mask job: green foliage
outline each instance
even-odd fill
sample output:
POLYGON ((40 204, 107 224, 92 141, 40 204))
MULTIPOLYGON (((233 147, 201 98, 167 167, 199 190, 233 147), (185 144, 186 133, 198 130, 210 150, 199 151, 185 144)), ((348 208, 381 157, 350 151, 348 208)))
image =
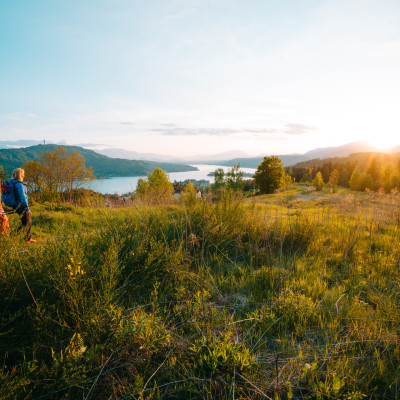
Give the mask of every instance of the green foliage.
POLYGON ((236 371, 242 373, 251 367, 255 360, 255 357, 250 355, 250 351, 243 345, 234 341, 230 335, 225 335, 218 338, 215 337, 208 340, 202 339, 196 340, 194 344, 189 349, 190 354, 189 358, 193 366, 196 375, 200 377, 211 377, 219 375, 232 374, 236 371))
POLYGON ((212 185, 212 189, 215 190, 220 189, 225 186, 225 173, 223 169, 221 168, 219 168, 215 170, 214 175, 214 182, 212 185))
POLYGON ((334 194, 336 192, 340 177, 340 172, 336 169, 335 169, 331 171, 329 178, 329 184, 331 188, 331 190, 334 194))
POLYGON ((219 168, 214 171, 214 182, 211 186, 213 190, 216 190, 224 188, 229 189, 235 191, 241 191, 244 189, 245 183, 243 179, 244 173, 240 169, 240 163, 236 164, 236 162, 233 167, 229 169, 226 174, 222 168, 219 168))
POLYGON ((8 180, 6 179, 8 178, 6 173, 3 167, 0 164, 0 181, 8 180))
MULTIPOLYGON (((38 243, 29 246, 15 234, 0 237, 0 250, 3 262, 0 267, 0 399, 45 398, 58 399, 159 398, 315 399, 334 398, 360 400, 364 398, 394 399, 398 395, 400 346, 398 328, 400 295, 398 194, 357 193, 339 190, 337 194, 307 192, 283 206, 279 195, 243 199, 228 190, 217 200, 192 201, 193 189, 188 185, 182 203, 152 206, 135 203, 135 207, 117 209, 61 207, 51 210, 44 204, 34 204, 34 220, 38 243)), ((10 221, 13 232, 19 223, 12 214, 10 221)))
POLYGON ((321 191, 324 188, 325 184, 323 179, 322 176, 321 172, 318 172, 315 177, 312 183, 315 187, 317 191, 321 191))
POLYGON ((262 194, 267 193, 273 193, 282 186, 282 179, 285 175, 283 165, 281 160, 276 156, 272 156, 270 157, 264 157, 263 161, 259 165, 255 173, 254 177, 255 181, 255 185, 262 194))
POLYGON ((185 205, 189 207, 195 205, 198 200, 196 191, 191 181, 189 181, 185 186, 184 190, 181 194, 181 199, 185 205))
POLYGON ((73 191, 90 184, 93 179, 93 170, 85 167, 85 159, 75 151, 68 153, 67 149, 60 146, 55 148, 54 151, 48 151, 41 154, 38 159, 26 162, 23 166, 26 172, 27 182, 32 184, 33 189, 37 192, 47 192, 51 200, 61 192, 64 196, 68 193, 71 197, 73 191))
POLYGON ((164 171, 159 168, 155 168, 153 172, 147 175, 147 181, 143 179, 139 179, 137 186, 136 191, 137 196, 143 199, 145 199, 154 203, 160 203, 171 198, 174 190, 173 185, 169 180, 168 175, 164 171))
POLYGON ((189 171, 195 170, 195 168, 188 165, 181 164, 153 162, 140 160, 132 160, 112 158, 106 156, 84 148, 76 146, 60 146, 49 144, 44 145, 39 145, 15 149, 0 149, 0 163, 10 176, 14 169, 29 161, 38 159, 41 154, 46 151, 54 151, 57 147, 61 147, 65 149, 70 153, 74 151, 85 158, 85 166, 88 168, 92 167, 94 174, 98 177, 131 176, 143 176, 149 173, 158 167, 168 172, 189 171))
POLYGON ((226 187, 235 191, 238 190, 243 190, 244 186, 243 173, 240 169, 240 163, 236 164, 236 162, 233 167, 229 169, 226 175, 226 187))
POLYGON ((360 167, 356 167, 353 172, 350 179, 349 184, 350 188, 353 190, 359 191, 363 191, 366 189, 372 189, 373 185, 373 181, 371 175, 361 171, 360 167))

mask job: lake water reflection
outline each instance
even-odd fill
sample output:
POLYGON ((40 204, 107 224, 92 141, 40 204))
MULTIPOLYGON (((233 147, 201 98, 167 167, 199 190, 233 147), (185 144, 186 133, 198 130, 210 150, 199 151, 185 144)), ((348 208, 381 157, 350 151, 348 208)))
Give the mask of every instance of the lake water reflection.
MULTIPOLYGON (((145 176, 136 176, 134 177, 117 177, 97 180, 93 181, 91 188, 96 191, 103 194, 109 193, 110 194, 122 194, 135 191, 139 178, 145 178, 145 176)), ((214 176, 207 176, 209 172, 213 172, 218 168, 222 168, 226 171, 230 168, 228 167, 213 165, 197 165, 192 165, 198 168, 198 171, 179 172, 169 173, 170 182, 179 181, 184 181, 188 179, 197 180, 202 180, 202 179, 210 181, 210 184, 214 182, 214 176)), ((240 168, 244 172, 254 173, 256 169, 248 168, 240 168)))

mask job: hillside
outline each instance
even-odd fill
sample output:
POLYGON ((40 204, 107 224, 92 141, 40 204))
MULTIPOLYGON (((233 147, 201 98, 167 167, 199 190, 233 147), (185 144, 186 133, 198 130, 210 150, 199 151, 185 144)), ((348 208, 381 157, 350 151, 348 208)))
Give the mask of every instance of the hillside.
POLYGON ((13 234, 0 237, 0 292, 0 400, 133 399, 240 399, 244 400, 287 399, 329 400, 398 399, 400 342, 399 323, 400 318, 399 223, 398 194, 384 195, 341 190, 333 195, 328 189, 317 193, 308 187, 297 185, 286 192, 246 199, 234 199, 229 195, 218 200, 204 198, 184 203, 177 199, 154 207, 131 198, 122 208, 105 207, 100 201, 97 207, 76 207, 64 204, 52 209, 50 204, 35 203, 33 208, 35 245, 28 245, 14 232, 20 222, 16 215, 9 216, 13 234))
MULTIPOLYGON (((186 164, 157 162, 138 160, 131 160, 112 158, 99 154, 92 150, 85 149, 77 146, 61 146, 67 148, 69 152, 76 151, 85 158, 86 167, 93 167, 94 173, 97 178, 131 176, 142 176, 152 172, 157 166, 167 172, 179 172, 195 170, 197 169, 186 164)), ((36 159, 40 154, 46 151, 52 151, 59 146, 51 144, 46 145, 38 145, 24 148, 10 149, 0 149, 0 164, 9 176, 15 168, 19 167, 24 163, 30 160, 36 159)))
MULTIPOLYGON (((218 165, 232 167, 236 162, 236 164, 240 163, 240 167, 245 168, 257 168, 262 161, 264 157, 258 156, 259 157, 237 158, 229 160, 225 160, 215 161, 215 164, 218 165)), ((285 166, 291 166, 301 161, 307 160, 307 157, 299 154, 295 154, 291 155, 279 155, 279 157, 282 161, 285 166)))
MULTIPOLYGON (((375 150, 369 145, 362 142, 353 142, 341 146, 320 148, 314 149, 302 154, 289 154, 277 155, 282 161, 285 166, 294 166, 301 162, 305 162, 316 159, 324 159, 328 157, 346 157, 352 153, 371 152, 375 150)), ((263 159, 262 155, 257 157, 243 158, 236 158, 234 159, 215 162, 217 165, 230 166, 240 162, 241 167, 248 168, 257 168, 263 159)), ((395 152, 394 148, 389 152, 395 152)))
POLYGON ((343 164, 348 162, 352 162, 356 161, 359 165, 363 165, 369 160, 373 157, 380 162, 385 161, 386 163, 389 162, 395 164, 400 158, 400 153, 394 154, 390 154, 375 152, 364 152, 360 153, 355 153, 351 154, 346 157, 316 158, 309 160, 296 163, 293 167, 321 167, 327 163, 343 164))

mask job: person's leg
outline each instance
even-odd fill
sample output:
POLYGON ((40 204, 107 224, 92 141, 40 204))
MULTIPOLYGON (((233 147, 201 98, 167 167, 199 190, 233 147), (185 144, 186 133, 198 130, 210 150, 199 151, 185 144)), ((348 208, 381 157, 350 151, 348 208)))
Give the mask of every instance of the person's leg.
POLYGON ((25 231, 25 240, 28 241, 31 239, 32 218, 30 212, 24 211, 26 212, 23 212, 20 218, 21 218, 21 225, 20 229, 22 228, 23 231, 25 231))

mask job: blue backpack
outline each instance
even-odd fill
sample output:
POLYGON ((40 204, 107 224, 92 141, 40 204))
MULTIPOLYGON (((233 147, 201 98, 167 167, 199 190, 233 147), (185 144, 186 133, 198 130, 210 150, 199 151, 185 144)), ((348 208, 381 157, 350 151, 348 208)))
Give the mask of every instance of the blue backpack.
POLYGON ((20 201, 19 196, 14 183, 10 181, 3 181, 1 186, 2 196, 2 200, 5 205, 5 206, 16 209, 20 203, 20 201))

